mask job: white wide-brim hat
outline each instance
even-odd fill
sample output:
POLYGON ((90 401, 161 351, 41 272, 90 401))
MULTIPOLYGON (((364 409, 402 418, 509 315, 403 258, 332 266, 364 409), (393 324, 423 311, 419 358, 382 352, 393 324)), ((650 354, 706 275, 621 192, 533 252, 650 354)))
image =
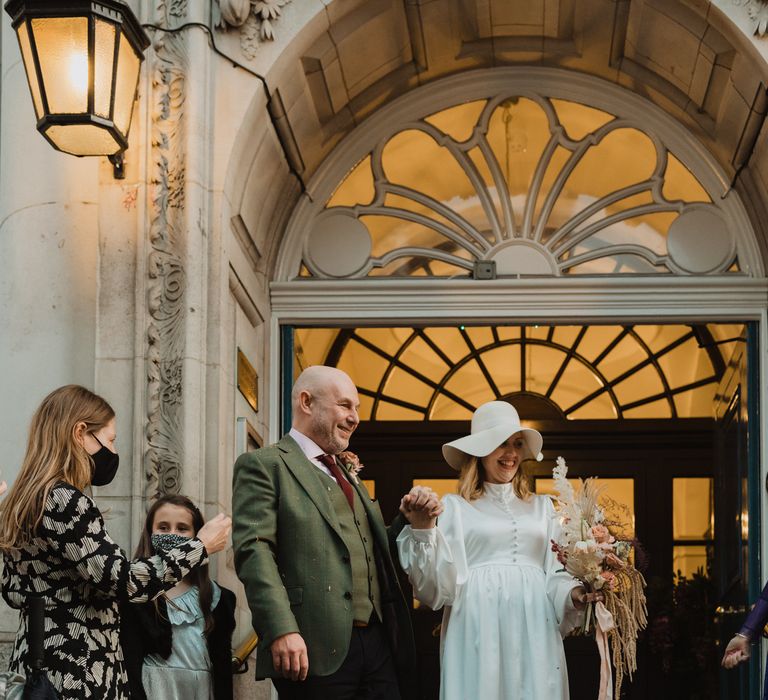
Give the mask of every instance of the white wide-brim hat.
POLYGON ((443 445, 442 452, 445 459, 451 467, 459 471, 466 454, 478 457, 487 456, 514 434, 521 433, 531 456, 540 462, 543 458, 541 451, 543 444, 543 438, 537 430, 521 425, 518 413, 512 405, 503 401, 490 401, 475 409, 471 423, 471 434, 443 445))

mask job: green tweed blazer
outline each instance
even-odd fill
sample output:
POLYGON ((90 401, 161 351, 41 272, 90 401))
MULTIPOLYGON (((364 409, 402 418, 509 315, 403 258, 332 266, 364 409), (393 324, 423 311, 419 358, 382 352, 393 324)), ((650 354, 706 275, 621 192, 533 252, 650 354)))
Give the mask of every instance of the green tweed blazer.
MULTIPOLYGON (((352 608, 346 593, 352 590, 352 571, 349 553, 340 534, 340 526, 321 474, 290 436, 284 436, 277 444, 241 455, 235 465, 233 485, 233 541, 237 573, 244 585, 254 627, 259 637, 256 667, 257 679, 278 675, 273 669, 270 646, 277 637, 293 632, 301 633, 308 649, 310 675, 325 676, 337 670, 347 655, 353 625, 352 608)), ((399 585, 390 547, 405 521, 400 515, 388 532, 377 501, 371 499, 364 485, 356 479, 350 480, 365 508, 374 538, 378 572, 382 593, 383 620, 402 687, 415 662, 415 650, 408 608, 399 585)))

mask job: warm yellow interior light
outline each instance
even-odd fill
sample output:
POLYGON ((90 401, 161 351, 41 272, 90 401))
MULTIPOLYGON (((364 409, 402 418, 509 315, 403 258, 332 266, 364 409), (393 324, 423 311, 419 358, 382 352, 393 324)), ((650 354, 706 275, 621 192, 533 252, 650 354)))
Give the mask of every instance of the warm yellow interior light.
POLYGON ((88 19, 84 17, 56 17, 32 20, 31 24, 41 72, 44 91, 47 97, 48 114, 76 114, 86 112, 88 108, 88 19))
POLYGON ((81 95, 87 95, 88 85, 88 56, 84 54, 74 52, 69 55, 67 62, 69 66, 68 76, 69 80, 69 88, 74 94, 81 95))
MULTIPOLYGON (((501 396, 514 402, 519 394, 546 398, 569 419, 644 419, 712 417, 714 396, 719 380, 719 369, 742 343, 743 324, 695 326, 680 324, 640 324, 627 328, 619 325, 552 326, 482 326, 322 328, 299 328, 295 335, 295 376, 308 365, 333 364, 349 374, 361 393, 361 420, 469 420, 475 406, 501 396), (723 362, 716 363, 706 348, 710 336, 733 342, 717 344, 723 362)), ((705 503, 709 481, 677 481, 679 491, 705 503)), ((712 509, 686 512, 689 519, 695 511, 701 516, 692 530, 706 531, 712 509)), ((678 538, 685 539, 693 524, 680 521, 678 538)))

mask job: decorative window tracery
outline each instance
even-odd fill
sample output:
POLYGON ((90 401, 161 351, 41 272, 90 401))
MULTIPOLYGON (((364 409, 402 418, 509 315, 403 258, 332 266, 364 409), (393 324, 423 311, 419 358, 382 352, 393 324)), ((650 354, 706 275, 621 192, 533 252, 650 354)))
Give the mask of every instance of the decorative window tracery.
POLYGON ((742 325, 678 325, 548 326, 478 326, 323 329, 296 329, 296 352, 300 368, 308 364, 327 364, 345 370, 357 385, 361 400, 361 420, 468 420, 476 407, 487 400, 519 400, 526 396, 549 408, 549 416, 570 419, 668 418, 711 417, 716 389, 730 358, 743 333, 742 325))
POLYGON ((634 118, 527 89, 467 102, 415 119, 380 140, 345 177, 309 225, 299 277, 334 279, 376 277, 472 277, 478 263, 493 262, 498 276, 538 275, 695 274, 740 273, 736 237, 718 194, 709 192, 662 138, 634 118))

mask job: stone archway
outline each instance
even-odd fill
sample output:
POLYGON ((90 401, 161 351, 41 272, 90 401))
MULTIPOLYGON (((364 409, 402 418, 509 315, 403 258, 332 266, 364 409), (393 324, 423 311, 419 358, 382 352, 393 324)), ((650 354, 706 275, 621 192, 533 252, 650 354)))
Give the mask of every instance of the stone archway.
POLYGON ((314 197, 300 201, 288 226, 275 275, 277 283, 303 279, 365 281, 421 276, 431 279, 488 278, 497 276, 476 267, 486 261, 502 276, 556 277, 649 275, 657 277, 707 274, 762 278, 763 264, 740 196, 729 187, 726 174, 692 134, 647 101, 622 88, 594 78, 548 68, 494 68, 448 77, 408 94, 379 110, 332 152, 308 184, 314 197))
POLYGON ((287 217, 302 197, 315 198, 316 172, 332 150, 373 114, 394 99, 444 77, 478 69, 518 65, 559 68, 577 75, 595 76, 624 87, 660 108, 687 130, 720 165, 725 182, 744 196, 744 202, 762 249, 766 173, 757 158, 749 165, 750 154, 764 151, 762 86, 768 81, 768 67, 756 44, 737 24, 747 8, 729 8, 726 3, 696 5, 639 0, 618 3, 586 2, 526 3, 526 10, 496 8, 493 3, 441 0, 426 6, 384 2, 330 3, 326 10, 301 19, 288 43, 264 66, 269 95, 256 97, 235 142, 225 190, 243 238, 254 240, 261 255, 261 267, 270 279, 287 217), (275 129, 265 128, 264 111, 270 105, 275 129), (361 50, 366 50, 367 61, 356 60, 361 50))

